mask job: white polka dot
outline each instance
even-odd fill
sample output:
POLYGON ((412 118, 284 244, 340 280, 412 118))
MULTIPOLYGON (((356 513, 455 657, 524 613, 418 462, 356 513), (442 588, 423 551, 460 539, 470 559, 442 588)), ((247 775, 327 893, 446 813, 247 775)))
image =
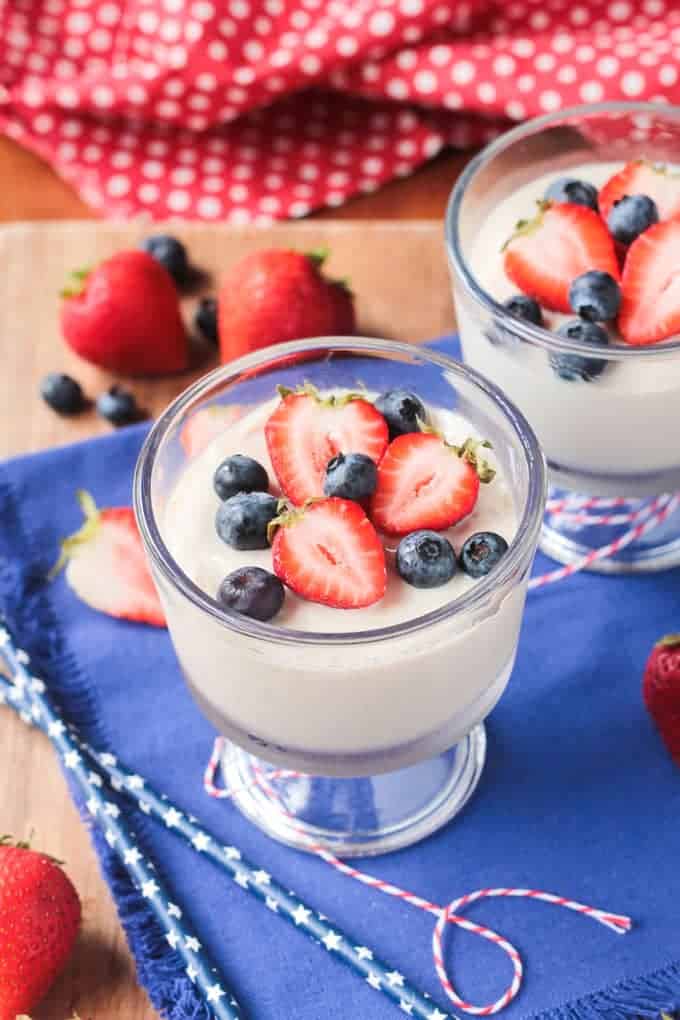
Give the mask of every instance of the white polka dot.
POLYGON ((360 10, 354 9, 347 9, 343 15, 342 22, 347 28, 357 28, 362 24, 363 18, 363 14, 360 10))
POLYGON ((424 155, 429 158, 432 157, 440 151, 444 143, 444 139, 439 135, 434 134, 426 136, 422 147, 424 155))
POLYGON ((320 29, 316 28, 306 33, 304 38, 307 45, 313 48, 322 48, 328 43, 328 36, 326 32, 320 29))
POLYGON ((238 27, 235 22, 227 18, 223 18, 218 24, 218 31, 227 38, 234 36, 238 31, 238 27))
POLYGON ((139 27, 143 32, 151 34, 157 30, 160 21, 158 14, 153 10, 143 10, 139 15, 137 21, 139 27))
POLYGON ((574 53, 575 58, 578 62, 585 63, 589 62, 595 59, 596 55, 595 49, 589 45, 582 45, 577 47, 574 53))
POLYGON ((535 49, 534 43, 529 38, 519 38, 511 43, 511 51, 517 56, 523 58, 528 58, 534 55, 535 49))
POLYGON ((156 111, 161 118, 168 118, 179 117, 182 113, 182 108, 180 104, 173 100, 166 99, 158 102, 155 107, 156 111))
POLYGON ((423 29, 418 25, 409 25, 404 28, 402 34, 404 41, 410 43, 415 42, 420 40, 423 34, 423 29))
POLYGON ((141 171, 144 176, 154 179, 159 179, 164 176, 165 169, 164 164, 154 160, 150 160, 142 163, 141 171))
POLYGON ((517 86, 520 91, 525 93, 533 91, 536 85, 535 76, 528 74, 522 74, 517 80, 517 86))
POLYGON ((634 71, 629 71, 624 74, 621 79, 621 88, 624 94, 628 96, 637 96, 643 93, 646 84, 644 76, 640 72, 634 71))
POLYGON ((111 165, 117 169, 127 169, 133 164, 133 158, 129 152, 117 150, 111 156, 111 165))
POLYGON ((137 188, 137 194, 141 201, 148 203, 154 202, 159 198, 160 192, 159 188, 153 184, 146 183, 137 188))
POLYGON ((276 213, 280 207, 280 200, 273 196, 265 196, 258 203, 260 209, 268 213, 276 213))
POLYGON ((408 70, 413 68, 417 63, 417 54, 411 49, 401 50, 397 55, 396 60, 397 66, 402 70, 408 70))
POLYGON ((602 85, 597 81, 587 81, 580 86, 579 95, 583 102, 597 102, 602 99, 604 92, 602 85))
POLYGON ((401 13, 407 16, 415 16, 423 12, 423 0, 399 0, 399 9, 401 13))
POLYGON ((110 32, 107 29, 99 28, 89 34, 88 40, 90 48, 98 52, 103 52, 110 48, 112 41, 112 37, 110 32))
POLYGON ((255 62, 261 59, 264 54, 264 48, 261 42, 252 38, 246 42, 243 47, 243 53, 247 60, 255 62))
POLYGON ((238 180, 246 180, 252 178, 254 174, 253 168, 251 166, 244 164, 238 164, 232 168, 232 176, 238 180))
POLYGON ((82 124, 74 120, 66 120, 61 126, 60 130, 65 137, 72 138, 80 136, 83 132, 83 128, 82 124))
POLYGON ((267 13, 273 16, 279 16, 285 10, 283 0, 265 0, 264 7, 267 13))
POLYGON ((663 0, 644 0, 643 5, 643 9, 645 13, 651 16, 655 16, 663 14, 665 10, 665 5, 663 0))
POLYGON ((405 99, 409 94, 409 88, 407 84, 403 79, 396 78, 392 78, 387 81, 385 88, 387 95, 395 99, 405 99))
POLYGON ((371 157, 362 161, 361 166, 362 172, 371 175, 381 174, 384 165, 382 159, 375 157, 371 157))
POLYGON ((449 109, 460 109, 463 105, 463 97, 458 92, 447 92, 444 96, 443 101, 445 106, 449 109))
POLYGON ((304 73, 310 75, 318 74, 322 67, 322 62, 315 54, 305 54, 300 61, 300 66, 304 73))
POLYGON ((184 67, 187 61, 187 52, 185 48, 181 46, 175 46, 170 49, 168 56, 168 62, 170 66, 176 69, 184 67))
POLYGON ((288 65, 292 58, 291 52, 287 50, 280 50, 280 49, 273 52, 270 57, 270 63, 275 67, 282 67, 288 65))
POLYGON ((66 18, 65 27, 67 31, 79 35, 87 33, 92 28, 92 18, 87 12, 73 12, 66 18))
POLYGON ((102 150, 100 146, 92 144, 88 144, 83 150, 82 157, 86 162, 98 162, 102 155, 102 150))
POLYGON ((306 202, 292 202, 288 208, 288 212, 291 217, 298 218, 305 216, 311 211, 311 207, 306 202))
POLYGON ((33 127, 39 134, 45 134, 52 130, 54 126, 54 118, 46 112, 35 117, 32 122, 33 127))
POLYGON ((469 61, 463 60, 455 63, 451 70, 451 77, 456 84, 463 85, 467 84, 473 80, 475 76, 475 66, 469 61))
POLYGON ((210 58, 216 61, 222 61, 226 59, 228 55, 228 50, 226 45, 219 40, 213 40, 208 46, 208 54, 210 58))
POLYGON ((161 39, 166 42, 175 42, 181 37, 182 31, 182 24, 180 21, 172 19, 165 19, 160 26, 159 34, 161 39))
POLYGON ((76 58, 82 56, 85 50, 84 42, 78 38, 67 38, 63 44, 63 51, 67 56, 76 58))
POLYGON ((552 44, 553 50, 558 53, 565 53, 570 51, 574 45, 573 37, 564 33, 560 33, 554 37, 552 44))
POLYGON ((73 108, 78 106, 79 100, 79 96, 78 92, 75 88, 68 86, 62 86, 56 90, 56 99, 59 104, 66 108, 73 108))
POLYGON ((76 76, 76 67, 72 62, 64 59, 60 59, 54 63, 54 72, 57 77, 64 78, 71 78, 76 76))
POLYGON ((268 174, 264 179, 265 187, 271 190, 276 190, 282 187, 284 182, 282 177, 277 174, 268 174))
POLYGON ((673 66, 668 64, 661 67, 659 70, 658 78, 660 83, 665 86, 671 86, 676 83, 678 76, 677 69, 673 66))
POLYGON ((560 94, 552 90, 547 90, 539 94, 539 104, 543 110, 550 112, 551 111, 559 109, 561 105, 561 99, 560 94))
POLYGON ((229 13, 236 18, 243 19, 248 17, 251 13, 250 4, 245 0, 230 0, 228 7, 229 13))
POLYGON ((112 89, 105 85, 97 85, 92 91, 92 100, 95 105, 102 108, 111 107, 114 101, 114 93, 112 89))
POLYGON ((220 177, 207 177, 202 180, 202 186, 205 191, 220 193, 224 190, 224 180, 220 177))
POLYGON ((494 85, 488 82, 481 82, 477 88, 477 95, 481 102, 488 103, 494 102, 496 98, 496 89, 494 85))
POLYGON ((529 19, 529 25, 535 30, 540 31, 548 27, 550 20, 549 16, 543 11, 537 11, 532 13, 529 19))
POLYGON ((207 0, 198 0, 198 2, 194 3, 191 8, 191 15, 201 21, 209 21, 216 15, 215 7, 207 0))
POLYGON ((414 86, 419 93, 426 94, 432 93, 436 90, 438 83, 437 75, 433 72, 428 70, 419 70, 414 77, 414 86))
POLYGON ((553 70, 557 62, 556 57, 550 53, 542 53, 535 58, 534 65, 536 69, 542 72, 548 72, 553 70))
POLYGON ((640 53, 638 58, 639 62, 642 66, 655 66, 659 63, 660 57, 654 53, 649 51, 645 51, 640 53))
POLYGON ((619 68, 619 62, 614 56, 604 56, 597 61, 596 68, 599 74, 603 77, 611 77, 616 74, 619 68))
POLYGON ((203 196, 197 202, 196 207, 198 214, 203 217, 213 219, 219 217, 223 212, 222 202, 217 198, 213 196, 203 196))
POLYGON ((229 101, 236 104, 243 103, 247 98, 246 90, 236 87, 227 90, 226 95, 229 101))
POLYGON ((574 25, 584 25, 588 23, 590 19, 590 12, 584 7, 577 6, 573 8, 569 13, 569 18, 574 25))
POLYGON ((508 117, 514 120, 521 120, 525 118, 526 114, 526 109, 523 103, 517 100, 510 100, 505 107, 505 112, 508 117))
POLYGON ((405 157, 414 156, 417 150, 415 143, 411 140, 405 139, 397 143, 396 151, 399 156, 405 157))
POLYGON ((293 187, 293 193, 296 197, 303 198, 308 198, 312 197, 314 193, 314 189, 310 185, 306 184, 298 184, 293 187))
POLYGON ((187 100, 187 104, 192 110, 203 111, 209 109, 212 105, 212 100, 208 97, 199 93, 190 96, 187 100))
POLYGON ((128 193, 130 189, 130 181, 127 176, 118 174, 111 177, 106 186, 107 191, 111 196, 118 197, 122 196, 128 193))
POLYGON ((243 185, 233 185, 229 190, 229 195, 232 200, 236 202, 243 202, 247 200, 249 196, 249 191, 247 187, 243 185))
POLYGON ((126 90, 126 96, 129 102, 136 104, 145 104, 148 100, 148 94, 145 88, 139 84, 131 83, 126 90))
POLYGON ((350 36, 341 36, 336 43, 336 51, 342 56, 351 56, 355 54, 358 48, 358 43, 356 39, 350 36))
POLYGON ((180 212, 184 211, 189 207, 191 199, 189 193, 181 190, 172 190, 167 197, 167 204, 168 208, 175 212, 180 212))
POLYGON ((75 159, 78 154, 78 149, 76 145, 69 142, 62 142, 57 147, 57 157, 64 162, 69 162, 75 159))
POLYGON ((387 10, 384 10, 373 13, 368 21, 368 27, 369 31, 372 35, 381 37, 390 34, 393 30, 395 26, 395 19, 393 14, 387 10))
POLYGON ((103 24, 108 26, 112 26, 117 24, 121 17, 121 10, 116 4, 107 2, 101 5, 98 9, 96 13, 97 20, 103 24))
POLYGON ((495 58, 492 65, 494 73, 499 76, 503 77, 511 75, 515 71, 516 63, 512 56, 505 54, 501 54, 495 58))
POLYGON ((627 21, 632 13, 631 5, 625 0, 617 0, 608 6, 607 11, 608 16, 614 21, 627 21))
POLYGON ((197 21, 188 21, 184 27, 184 35, 186 40, 190 42, 195 42, 202 38, 204 29, 202 24, 197 21))
POLYGON ((298 33, 294 32, 285 32, 278 38, 278 45, 283 49, 294 50, 300 43, 300 37, 298 33))
POLYGON ((578 74, 576 70, 573 66, 567 64, 560 67, 557 72, 557 80, 562 84, 573 84, 578 78, 578 74))

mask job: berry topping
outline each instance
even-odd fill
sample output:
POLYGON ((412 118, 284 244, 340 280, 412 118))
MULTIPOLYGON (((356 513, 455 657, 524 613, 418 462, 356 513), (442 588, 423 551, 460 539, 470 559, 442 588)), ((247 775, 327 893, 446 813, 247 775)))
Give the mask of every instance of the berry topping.
POLYGON ((390 439, 394 439, 396 436, 420 431, 420 423, 427 423, 427 413, 421 400, 412 392, 399 388, 389 390, 380 395, 375 402, 375 407, 385 419, 388 426, 390 439))
POLYGON ((468 537, 462 547, 459 558, 461 569, 472 578, 479 578, 487 575, 497 564, 508 549, 508 544, 503 537, 493 532, 478 532, 468 537))
POLYGON ((275 497, 263 492, 250 493, 238 493, 219 505, 216 515, 216 529, 219 536, 225 543, 239 550, 251 550, 268 548, 268 529, 271 522, 278 514, 278 502, 275 497))
POLYGON ((324 483, 324 492, 326 496, 358 501, 365 500, 373 494, 377 483, 377 468, 373 460, 364 454, 349 453, 345 454, 339 453, 328 463, 324 483))
POLYGON ((154 583, 151 577, 132 507, 120 507, 98 509, 91 495, 81 490, 76 495, 86 520, 80 530, 61 541, 61 557, 48 576, 53 577, 65 566, 65 576, 70 587, 81 600, 94 609, 112 616, 164 627, 165 619, 154 583))
POLYGON ((569 288, 575 278, 590 270, 596 269, 609 273, 614 279, 619 280, 619 269, 613 241, 598 214, 584 206, 572 204, 552 204, 539 202, 539 211, 532 221, 519 221, 515 234, 504 245, 504 268, 509 279, 525 293, 547 308, 567 313, 571 310, 569 302, 569 288))
POLYGON ((511 297, 504 302, 503 306, 511 315, 538 326, 543 326, 544 323, 543 316, 540 306, 536 300, 524 294, 519 294, 511 297))
POLYGON ((199 302, 194 315, 194 324, 197 331, 207 340, 216 345, 218 341, 217 310, 217 301, 213 298, 202 298, 199 302))
POLYGON ((643 695, 645 704, 656 725, 669 752, 676 764, 680 766, 680 635, 674 634, 660 639, 654 646, 646 664, 643 681, 643 695))
POLYGON ((169 235, 152 235, 141 241, 140 248, 149 254, 166 269, 178 286, 184 286, 190 278, 190 268, 186 248, 177 238, 169 235))
POLYGON ((378 468, 378 484, 370 505, 370 516, 377 528, 383 532, 400 535, 423 529, 443 530, 451 526, 471 512, 477 500, 480 481, 491 482, 495 472, 479 454, 479 449, 491 444, 468 439, 459 447, 448 444, 439 434, 429 431, 397 437, 389 446, 378 468))
POLYGON ((651 198, 641 194, 625 195, 620 199, 614 201, 607 218, 607 225, 611 234, 616 240, 625 245, 631 244, 639 235, 660 220, 656 204, 651 198))
POLYGON ((611 178, 599 191, 599 206, 601 215, 607 223, 614 203, 626 196, 647 196, 655 202, 660 221, 667 220, 680 213, 680 174, 670 173, 666 167, 642 160, 638 160, 628 164, 611 178))
POLYGON ((66 289, 62 291, 62 302, 60 311, 61 329, 66 343, 79 356, 113 373, 128 376, 142 376, 174 373, 186 369, 189 361, 188 339, 181 315, 177 290, 168 274, 149 253, 137 250, 118 252, 91 270, 80 270, 73 274, 66 289))
POLYGON ((356 502, 335 498, 310 503, 304 510, 293 510, 284 514, 275 522, 277 529, 272 542, 274 571, 287 586, 302 598, 337 608, 352 609, 369 606, 384 596, 386 585, 386 571, 384 551, 376 531, 362 509, 356 502))
POLYGON ((337 396, 322 397, 313 386, 307 384, 295 391, 280 389, 282 400, 265 425, 266 440, 273 468, 282 490, 295 505, 301 506, 309 499, 323 497, 327 464, 339 453, 362 453, 378 464, 387 444, 388 432, 386 421, 372 404, 358 394, 350 393, 337 396))
POLYGON ((269 480, 266 470, 259 462, 248 456, 241 454, 235 454, 226 458, 217 468, 213 477, 213 483, 215 491, 221 500, 226 500, 240 492, 247 493, 256 491, 267 492, 269 488, 269 480))
POLYGON ((99 415, 115 426, 122 426, 139 420, 140 414, 134 394, 115 384, 98 397, 96 403, 96 409, 99 415))
POLYGON ((621 291, 618 283, 610 274, 597 270, 591 270, 574 279, 569 289, 569 299, 572 310, 582 318, 592 322, 609 320, 615 318, 618 312, 621 300, 621 291))
MULTIPOLYGON (((589 381, 601 374, 606 366, 606 360, 602 358, 596 358, 567 353, 552 353, 549 358, 550 364, 555 373, 561 378, 568 381, 580 380, 589 381)), ((597 347, 606 347, 609 343, 609 337, 605 330, 599 325, 583 320, 575 320, 563 324, 558 330, 558 334, 570 340, 597 347)))
POLYGON ((627 253, 622 280, 622 302, 618 320, 619 329, 626 343, 636 346, 648 345, 680 333, 680 220, 673 220, 653 225, 633 242, 627 253))
POLYGON ((570 203, 588 207, 597 212, 598 208, 598 193, 596 188, 590 183, 574 178, 565 177, 555 180, 546 190, 544 198, 549 201, 560 203, 570 203))
POLYGON ((432 530, 422 530, 411 533, 400 540, 396 555, 396 565, 398 573, 407 583, 417 588, 434 588, 445 584, 454 576, 456 569, 456 556, 451 543, 443 536, 432 530))
POLYGON ((60 373, 50 373, 43 378, 40 387, 40 393, 45 402, 58 413, 64 415, 75 415, 84 409, 86 403, 83 392, 79 383, 68 375, 60 373))
POLYGON ((218 590, 217 599, 224 606, 244 615, 264 622, 273 618, 281 609, 285 596, 284 586, 275 575, 259 567, 247 566, 235 570, 225 577, 218 590))

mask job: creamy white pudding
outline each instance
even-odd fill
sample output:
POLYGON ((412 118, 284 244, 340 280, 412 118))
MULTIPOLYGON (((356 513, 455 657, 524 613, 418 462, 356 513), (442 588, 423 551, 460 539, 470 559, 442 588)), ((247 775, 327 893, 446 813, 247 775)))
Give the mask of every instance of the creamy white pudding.
MULTIPOLYGON (((633 496, 653 495, 680 485, 680 460, 677 439, 680 429, 680 352, 663 352, 663 343, 642 350, 627 348, 631 355, 621 360, 609 359, 603 372, 589 381, 561 379, 550 367, 547 351, 536 343, 490 343, 489 336, 494 325, 482 322, 471 301, 455 287, 457 315, 465 360, 492 380, 520 407, 534 428, 545 451, 557 484, 595 494, 633 496)), ((522 185, 498 203, 481 223, 473 241, 463 254, 479 286, 500 303, 518 291, 504 272, 502 248, 519 220, 532 217, 548 186, 559 177, 570 176, 601 186, 624 164, 599 162, 572 166, 541 175, 522 185)), ((547 329, 554 329, 571 317, 547 311, 544 316, 547 329)), ((613 344, 618 340, 614 329, 609 329, 613 344)))
MULTIPOLYGON (((429 590, 414 589, 398 576, 388 553, 388 589, 383 600, 363 610, 340 610, 306 601, 287 591, 283 610, 272 622, 284 640, 266 640, 224 625, 180 600, 159 579, 159 585, 176 651, 197 701, 219 728, 248 749, 276 761, 294 760, 298 767, 317 766, 319 757, 331 763, 328 773, 356 775, 399 767, 449 747, 486 716, 506 685, 514 660, 526 588, 527 567, 510 588, 506 585, 481 606, 407 632, 368 642, 325 642, 321 636, 360 633, 416 620, 468 593, 476 583, 459 570, 447 585, 429 590), (298 639, 289 631, 309 633, 311 640, 298 639)), ((226 545, 215 532, 215 515, 219 502, 213 488, 214 470, 227 455, 245 452, 268 468, 273 492, 277 493, 263 432, 264 423, 277 403, 277 398, 248 412, 184 467, 166 501, 160 522, 163 540, 176 563, 200 589, 213 599, 224 576, 240 565, 259 565, 271 570, 271 550, 241 552, 226 545)), ((474 511, 447 533, 457 552, 467 535, 480 530, 495 531, 512 543, 521 513, 496 461, 498 474, 490 484, 482 485, 474 511)), ((450 410, 428 407, 432 423, 456 444, 478 431, 450 410)), ((388 551, 397 545, 394 539, 385 542, 388 551)))

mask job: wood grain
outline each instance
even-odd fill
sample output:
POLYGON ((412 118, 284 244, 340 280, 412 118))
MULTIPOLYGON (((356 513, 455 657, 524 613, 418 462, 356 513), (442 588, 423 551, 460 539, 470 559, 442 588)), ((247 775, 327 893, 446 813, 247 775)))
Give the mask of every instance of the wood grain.
MULTIPOLYGON (((57 293, 69 269, 92 262, 138 240, 141 228, 90 223, 17 224, 0 230, 0 356, 0 457, 31 451, 109 431, 91 410, 75 420, 58 419, 36 396, 40 378, 47 370, 66 370, 78 377, 91 397, 104 388, 111 378, 71 356, 60 342, 57 293)), ((134 968, 87 835, 73 807, 47 741, 21 724, 8 709, 0 709, 0 817, 2 830, 25 838, 33 829, 35 845, 64 860, 84 902, 84 926, 72 963, 34 1016, 34 1020, 66 1020, 76 1011, 83 1020, 150 1020, 155 1014, 135 980, 134 968)), ((211 270, 215 281, 238 256, 259 246, 288 245, 305 250, 327 245, 332 251, 328 268, 339 277, 349 277, 357 295, 360 327, 366 333, 417 342, 451 329, 453 319, 441 224, 437 222, 334 222, 315 220, 263 230, 192 226, 174 230, 184 237, 197 263, 211 270)), ((155 414, 194 377, 212 366, 206 356, 188 375, 132 384, 142 404, 155 414)), ((186 301, 185 313, 190 317, 192 301, 186 301)))

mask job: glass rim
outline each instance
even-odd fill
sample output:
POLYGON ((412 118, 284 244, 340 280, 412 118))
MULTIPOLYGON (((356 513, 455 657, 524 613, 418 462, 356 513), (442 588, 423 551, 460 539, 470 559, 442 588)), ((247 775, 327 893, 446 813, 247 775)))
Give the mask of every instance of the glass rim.
POLYGON ((146 550, 154 565, 176 591, 227 629, 274 643, 334 645, 370 643, 397 638, 479 608, 502 588, 510 588, 529 551, 533 554, 542 520, 547 482, 545 460, 535 434, 522 414, 495 385, 467 366, 447 356, 415 344, 353 336, 315 338, 270 346, 215 369, 192 384, 170 403, 154 424, 142 447, 136 464, 133 483, 134 510, 146 550), (330 633, 294 630, 255 620, 222 607, 188 577, 171 554, 162 537, 152 505, 151 482, 156 456, 166 436, 178 417, 213 388, 236 380, 245 372, 279 359, 322 348, 337 348, 338 352, 355 351, 367 354, 417 356, 474 384, 502 413, 520 442, 528 470, 528 489, 526 502, 514 537, 507 552, 496 569, 466 593, 423 615, 394 625, 368 630, 330 633))
MULTIPOLYGON (((548 351, 582 355, 585 344, 560 336, 556 333, 513 316, 481 286, 466 259, 460 237, 460 213, 467 190, 479 172, 492 160, 518 142, 546 128, 562 123, 569 118, 587 117, 607 113, 655 114, 677 121, 680 127, 680 108, 657 102, 611 101, 577 105, 532 118, 505 132, 486 146, 468 163, 452 188, 445 212, 445 238, 449 258, 459 279, 473 298, 498 320, 503 329, 548 351)), ((587 347, 589 357, 609 361, 622 361, 641 358, 662 359, 680 351, 680 334, 659 344, 636 347, 615 343, 601 350, 587 347)))

